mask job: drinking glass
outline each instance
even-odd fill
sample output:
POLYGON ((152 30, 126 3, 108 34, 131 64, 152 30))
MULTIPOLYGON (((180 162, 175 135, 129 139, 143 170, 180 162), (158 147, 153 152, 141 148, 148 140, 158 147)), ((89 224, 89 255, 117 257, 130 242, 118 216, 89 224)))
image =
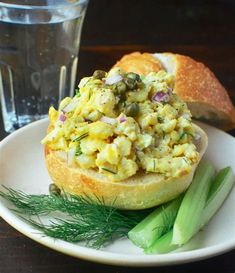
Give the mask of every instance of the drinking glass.
POLYGON ((50 106, 57 107, 62 98, 66 96, 73 96, 75 85, 79 49, 82 26, 88 2, 88 0, 12 0, 0 1, 0 97, 2 113, 5 131, 11 132, 33 121, 46 117, 50 106))

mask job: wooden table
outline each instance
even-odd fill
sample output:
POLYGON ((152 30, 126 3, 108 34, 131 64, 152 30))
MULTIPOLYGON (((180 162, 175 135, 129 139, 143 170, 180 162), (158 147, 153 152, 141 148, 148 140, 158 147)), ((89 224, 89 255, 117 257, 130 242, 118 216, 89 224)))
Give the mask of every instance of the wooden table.
MULTIPOLYGON (((93 0, 90 4, 84 24, 78 71, 78 79, 93 72, 96 68, 109 69, 116 60, 126 53, 138 50, 143 51, 155 52, 170 51, 188 55, 207 64, 214 72, 227 89, 235 105, 235 4, 234 0, 218 1, 156 1, 152 0, 142 1, 133 0, 125 1, 93 0)), ((77 259, 58 253, 38 244, 19 233, 2 220, 0 220, 0 273, 27 273, 31 272, 36 273, 43 272, 47 273, 94 272, 132 273, 143 272, 181 272, 212 272, 235 273, 235 250, 206 260, 177 266, 154 268, 133 268, 104 265, 89 262, 77 259)), ((6 136, 0 115, 0 140, 6 136)), ((235 130, 228 132, 235 136, 235 130)))

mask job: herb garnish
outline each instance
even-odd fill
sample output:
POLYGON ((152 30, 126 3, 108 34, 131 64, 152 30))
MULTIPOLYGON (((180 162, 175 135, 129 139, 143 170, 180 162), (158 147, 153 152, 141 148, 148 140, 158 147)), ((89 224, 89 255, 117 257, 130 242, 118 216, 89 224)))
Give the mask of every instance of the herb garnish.
POLYGON ((73 142, 80 141, 84 138, 86 138, 89 134, 87 133, 89 132, 85 133, 74 139, 73 142))
POLYGON ((194 137, 194 135, 188 132, 184 132, 180 135, 179 140, 179 141, 184 138, 184 136, 188 135, 192 137, 193 139, 194 137))
POLYGON ((103 170, 109 172, 113 174, 117 174, 117 173, 107 168, 103 167, 100 168, 103 170))
POLYGON ((165 205, 161 205, 160 208, 161 208, 161 212, 164 224, 162 226, 158 226, 157 228, 158 232, 158 237, 160 237, 169 231, 172 227, 174 223, 174 221, 177 215, 177 211, 179 210, 173 211, 169 211, 167 214, 165 207, 165 205))
POLYGON ((75 155, 76 157, 81 155, 82 153, 80 145, 79 144, 76 148, 75 155))
POLYGON ((156 163, 154 158, 153 160, 153 169, 155 172, 156 168, 156 163))
POLYGON ((91 198, 87 196, 83 197, 70 194, 64 192, 60 195, 32 195, 24 193, 24 192, 5 187, 6 191, 4 192, 0 191, 0 196, 11 202, 16 208, 12 210, 21 215, 23 215, 22 218, 34 227, 48 236, 64 240, 70 242, 78 242, 83 241, 88 245, 92 247, 99 248, 103 246, 113 239, 116 238, 125 237, 130 229, 132 228, 145 217, 149 214, 149 210, 135 211, 124 211, 117 209, 112 206, 106 206, 103 199, 102 200, 97 197, 91 198), (58 214, 54 214, 59 211, 64 215, 62 219, 58 219, 58 214), (45 216, 47 217, 47 224, 44 224, 45 216), (48 217, 50 217, 50 220, 48 224, 48 217))
POLYGON ((78 89, 77 87, 75 90, 75 95, 76 97, 80 97, 81 96, 80 91, 79 87, 78 89))

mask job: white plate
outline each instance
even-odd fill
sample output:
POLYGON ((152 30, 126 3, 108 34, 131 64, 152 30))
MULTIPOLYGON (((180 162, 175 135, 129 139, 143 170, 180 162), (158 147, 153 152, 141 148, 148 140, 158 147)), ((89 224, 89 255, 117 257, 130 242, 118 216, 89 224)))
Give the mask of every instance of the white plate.
MULTIPOLYGON (((168 254, 154 255, 146 255, 138 248, 133 245, 128 239, 124 239, 113 242, 107 247, 101 250, 97 250, 82 246, 82 244, 74 244, 42 236, 41 234, 19 218, 13 212, 8 209, 9 204, 1 199, 0 202, 0 214, 5 221, 22 233, 34 240, 48 247, 72 256, 92 261, 118 265, 146 266, 157 265, 167 265, 183 263, 203 259, 220 254, 235 248, 235 187, 225 203, 209 224, 200 232, 186 245, 182 248, 174 252, 168 254)), ((40 142, 47 130, 48 120, 42 120, 31 124, 11 134, 0 143, 0 183, 6 186, 21 190, 30 193, 39 194, 48 192, 48 186, 51 182, 44 164, 43 148, 40 142)), ((209 145, 205 157, 211 161, 218 169, 228 165, 232 166, 235 173, 235 139, 222 131, 206 125, 200 124, 208 134, 209 138, 209 145)))

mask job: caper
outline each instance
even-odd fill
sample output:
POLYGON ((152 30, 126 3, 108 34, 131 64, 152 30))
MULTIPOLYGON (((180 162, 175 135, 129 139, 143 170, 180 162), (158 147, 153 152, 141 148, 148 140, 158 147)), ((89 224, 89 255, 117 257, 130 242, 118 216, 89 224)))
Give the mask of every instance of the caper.
POLYGON ((129 90, 134 90, 136 88, 137 82, 137 81, 131 78, 126 77, 125 79, 124 77, 124 81, 126 85, 129 90))
POLYGON ((119 94, 118 97, 119 98, 119 102, 123 103, 124 102, 126 101, 126 95, 124 94, 119 94))
POLYGON ((93 77, 96 79, 100 79, 100 80, 106 76, 106 72, 102 70, 96 70, 95 72, 94 70, 93 77))
POLYGON ((131 73, 127 73, 126 76, 128 78, 130 78, 136 81, 140 82, 141 80, 139 75, 133 72, 129 72, 131 73))
POLYGON ((139 105, 136 103, 131 103, 133 104, 129 104, 126 108, 126 111, 125 112, 127 116, 136 117, 138 115, 139 111, 139 105))
POLYGON ((140 82, 137 82, 137 89, 143 89, 145 86, 143 82, 142 81, 138 81, 140 82))
POLYGON ((115 90, 118 94, 123 95, 121 94, 125 94, 127 88, 126 84, 122 81, 119 81, 119 82, 115 84, 115 90))
POLYGON ((61 194, 61 190, 57 187, 58 186, 53 183, 49 185, 49 193, 55 195, 60 195, 61 194))

